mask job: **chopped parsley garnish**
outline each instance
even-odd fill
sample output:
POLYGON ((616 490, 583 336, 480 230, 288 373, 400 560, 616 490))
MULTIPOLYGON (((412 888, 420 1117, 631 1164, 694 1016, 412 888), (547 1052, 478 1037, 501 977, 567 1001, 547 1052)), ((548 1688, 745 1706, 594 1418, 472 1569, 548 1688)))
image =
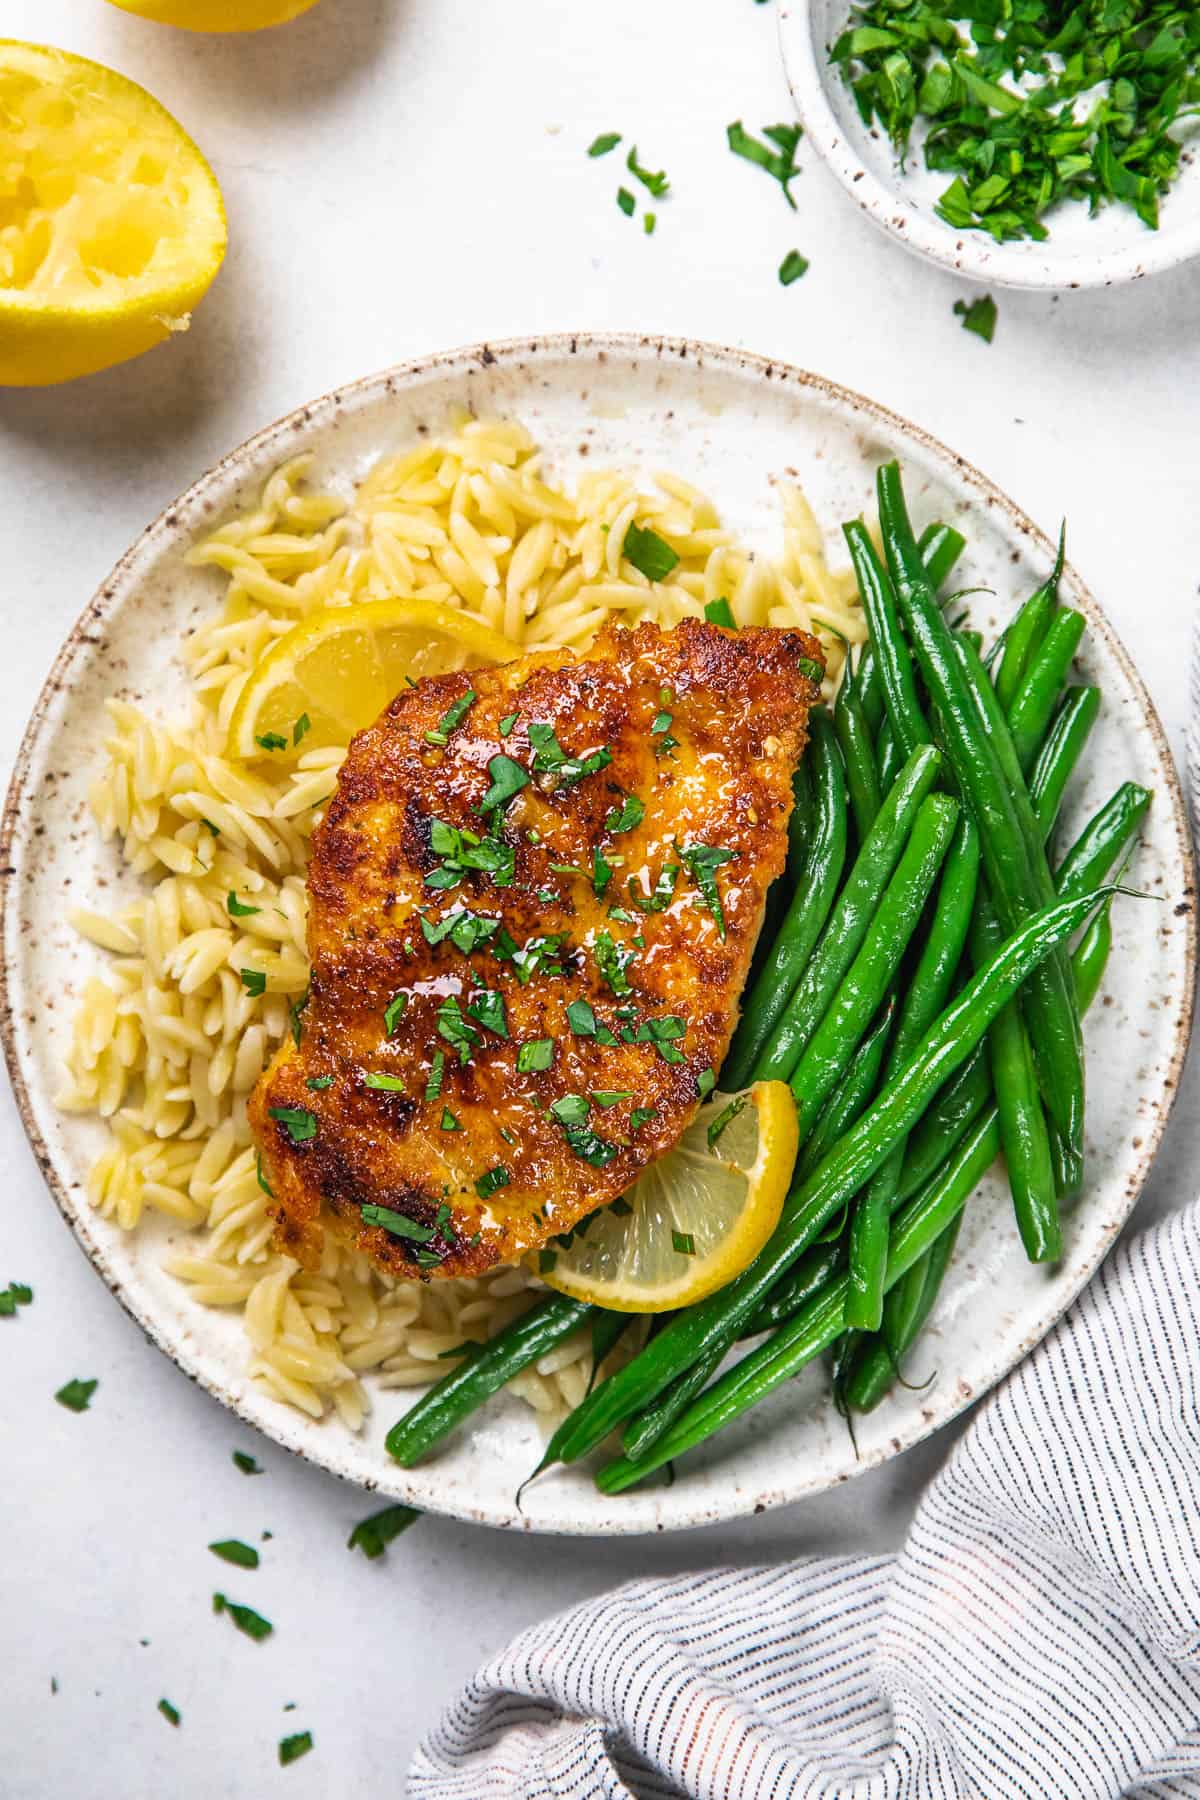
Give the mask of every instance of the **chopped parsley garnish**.
POLYGON ((621 134, 613 132, 599 134, 594 138, 587 151, 589 157, 596 158, 610 153, 621 141, 621 134))
POLYGON ((460 1122, 454 1113, 448 1108, 443 1108, 440 1123, 440 1130, 447 1132, 455 1132, 462 1129, 460 1122))
POLYGON ((556 773, 559 787, 569 786, 609 765, 613 760, 611 751, 606 745, 581 758, 567 753, 563 748, 552 726, 546 723, 532 723, 529 728, 529 742, 534 751, 534 770, 556 773))
POLYGON ((269 1621, 250 1607, 229 1601, 222 1593, 214 1593, 212 1604, 214 1613, 227 1612, 236 1628, 255 1641, 261 1642, 273 1632, 273 1626, 269 1621))
POLYGON ((54 1397, 59 1404, 71 1411, 81 1413, 89 1409, 91 1399, 98 1386, 98 1378, 87 1380, 73 1378, 57 1391, 54 1397))
POLYGON ((736 629, 736 624, 728 598, 721 597, 704 605, 704 616, 707 622, 732 629, 736 629))
POLYGON ((312 1750, 314 1741, 310 1730, 290 1735, 280 1740, 278 1748, 278 1758, 281 1766, 286 1766, 302 1757, 312 1750))
POLYGON ((33 1290, 29 1285, 14 1281, 4 1290, 0 1290, 0 1316, 15 1316, 18 1306, 30 1305, 33 1300, 33 1290))
POLYGON ((632 877, 628 883, 628 895, 631 903, 644 913, 656 913, 665 910, 672 900, 680 871, 679 865, 665 864, 660 872, 653 891, 648 894, 641 892, 632 877))
POLYGON ((260 1559, 258 1551, 253 1547, 239 1540, 222 1540, 208 1544, 210 1552, 225 1561, 242 1568, 251 1570, 259 1567, 260 1559))
POLYGON ((269 1183, 263 1171, 261 1152, 257 1152, 256 1157, 256 1176, 258 1187, 270 1198, 275 1198, 274 1192, 269 1183))
POLYGON ((732 1100, 729 1104, 708 1127, 706 1135, 709 1148, 714 1149, 720 1137, 729 1124, 741 1113, 748 1098, 744 1094, 732 1100))
POLYGON ((786 254, 779 267, 778 278, 781 285, 789 286, 804 276, 810 266, 809 260, 793 248, 786 254))
POLYGON ((502 739, 508 739, 519 717, 519 712, 513 712, 499 721, 498 728, 499 734, 502 739))
POLYGON ((633 194, 622 185, 617 189, 617 204, 621 211, 628 217, 632 216, 635 210, 636 203, 633 194))
POLYGON ((659 742, 653 747, 656 756, 670 755, 678 746, 678 740, 670 733, 674 715, 667 709, 672 700, 671 690, 663 689, 660 695, 660 710, 655 716, 650 726, 651 735, 658 738, 659 742))
POLYGON ((253 998, 260 997, 265 993, 267 978, 265 973, 247 968, 241 968, 239 973, 242 984, 247 995, 253 998))
POLYGON ((569 1148, 576 1157, 597 1168, 606 1168, 618 1154, 617 1146, 600 1137, 587 1125, 572 1122, 564 1125, 564 1136, 569 1148))
POLYGON ((496 1165, 476 1179, 474 1184, 476 1193, 481 1200, 485 1200, 493 1193, 508 1186, 510 1181, 509 1171, 502 1165, 496 1165))
POLYGON ((646 1042, 654 1044, 663 1060, 672 1064, 678 1064, 687 1060, 673 1041, 686 1035, 686 1022, 678 1015, 666 1015, 642 1021, 633 1034, 630 1041, 639 1043, 646 1042))
POLYGON ((607 1109, 621 1102, 632 1098, 632 1091, 599 1090, 591 1092, 591 1099, 593 1103, 603 1109, 607 1109))
POLYGON ((519 792, 530 783, 530 775, 526 769, 505 753, 499 753, 489 760, 487 767, 491 783, 480 804, 481 810, 485 812, 506 807, 519 792))
POLYGON ((373 1071, 365 1071, 363 1077, 364 1086, 369 1089, 402 1094, 406 1091, 406 1084, 401 1076, 373 1071))
POLYGON ((820 684, 824 677, 824 670, 821 664, 809 657, 801 656, 797 658, 797 670, 808 679, 820 684))
POLYGON ((656 229, 657 219, 656 213, 652 211, 647 211, 643 216, 643 229, 645 235, 653 235, 656 229))
POLYGON ((723 942, 726 937, 726 924, 715 872, 718 867, 734 859, 737 853, 727 848, 695 844, 680 849, 680 855, 716 923, 719 937, 723 942))
POLYGON ((266 752, 272 752, 286 750, 288 746, 288 741, 286 737, 277 733, 269 732, 255 737, 256 744, 266 752))
POLYGON ((206 817, 201 817, 200 822, 203 827, 215 838, 221 835, 219 827, 206 817))
POLYGON ((584 1123, 588 1117, 589 1105, 586 1097, 580 1094, 568 1093, 551 1102, 550 1112, 561 1125, 584 1123))
POLYGON ((701 1099, 706 1098, 713 1090, 715 1086, 715 1074, 713 1069, 710 1067, 699 1072, 697 1076, 697 1093, 701 1099))
POLYGON ((795 159, 796 149, 803 134, 802 127, 795 123, 763 127, 763 134, 771 143, 765 143, 747 133, 739 120, 727 126, 728 148, 735 154, 763 169, 779 182, 785 198, 792 209, 796 210, 796 203, 790 191, 790 184, 799 173, 795 159))
POLYGON ((585 1037, 595 1037, 597 1029, 597 1022, 593 1008, 586 1000, 579 999, 569 1003, 566 1010, 568 1023, 574 1035, 585 1037))
POLYGON ((546 1274, 553 1271, 557 1262, 557 1252, 547 1249, 542 1249, 539 1253, 539 1273, 546 1274))
POLYGON ((632 520, 628 525, 622 547, 622 554, 648 581, 663 582, 676 567, 680 559, 674 549, 652 529, 640 527, 632 520))
POLYGON ((626 795, 618 806, 614 806, 606 816, 604 823, 606 831, 616 834, 630 831, 640 824, 645 814, 645 806, 641 799, 635 795, 626 795))
POLYGON ((157 1704, 157 1709, 170 1725, 177 1728, 181 1722, 181 1714, 168 1699, 162 1697, 157 1704))
POLYGON ((323 1091, 332 1086, 334 1078, 331 1074, 307 1078, 305 1084, 308 1089, 316 1091, 323 1091))
POLYGON ((437 1234, 436 1228, 422 1225, 391 1209, 372 1204, 364 1204, 361 1209, 361 1217, 365 1225, 382 1228, 393 1235, 420 1244, 430 1243, 437 1234))
MULTIPOLYGON (((608 1210, 618 1217, 628 1217, 632 1215, 632 1206, 622 1197, 618 1196, 609 1205, 608 1210)), ((585 1219, 584 1223, 589 1222, 585 1219)))
MULTIPOLYGON (((532 937, 521 949, 513 946, 507 958, 512 964, 520 985, 526 986, 535 974, 540 973, 549 977, 561 977, 566 973, 559 960, 566 938, 566 933, 532 937)), ((502 960, 498 947, 494 953, 502 960)))
POLYGON ((954 303, 953 313, 961 318, 964 329, 977 335, 990 345, 993 341, 997 317, 996 304, 991 296, 987 295, 967 303, 960 299, 954 303))
POLYGON ((306 988, 303 994, 289 1006, 289 1020, 291 1033, 294 1043, 298 1049, 301 1045, 303 1029, 302 1016, 309 1003, 311 988, 306 988))
POLYGON ((242 1474, 250 1476, 265 1472, 252 1456, 239 1450, 234 1450, 232 1454, 232 1461, 242 1474))
POLYGON ((672 1229, 671 1237, 674 1250, 681 1255, 695 1256, 695 1243, 693 1234, 672 1229))
POLYGON ((929 169, 952 177, 934 209, 954 230, 981 229, 997 240, 1047 237, 1045 215, 1063 199, 1086 203, 1092 214, 1114 199, 1131 207, 1148 227, 1157 227, 1159 200, 1179 172, 1183 147, 1179 127, 1194 108, 1200 36, 1195 10, 1172 0, 1081 0, 1069 6, 1029 0, 1019 6, 961 10, 948 0, 872 0, 853 9, 850 24, 829 54, 845 75, 865 124, 878 118, 903 162, 916 121, 925 126, 924 157, 929 169))
POLYGON ((635 1108, 630 1114, 630 1132, 636 1132, 645 1124, 658 1117, 658 1109, 653 1107, 635 1108))
POLYGON ((494 1034, 502 1038, 508 1038, 509 1034, 505 1000, 498 990, 485 989, 474 991, 469 998, 466 1010, 469 1015, 494 1034))
POLYGON ((438 1049, 433 1055, 425 1090, 425 1102, 431 1102, 441 1096, 444 1077, 445 1053, 438 1049))
POLYGON ((626 971, 637 955, 635 951, 618 945, 607 930, 597 934, 593 948, 593 954, 600 976, 617 996, 623 996, 632 990, 626 971))
POLYGON ((354 1527, 347 1541, 347 1548, 360 1550, 371 1561, 384 1555, 387 1545, 409 1528, 422 1516, 416 1508, 401 1504, 393 1504, 359 1521, 354 1527))
POLYGON ((235 892, 230 891, 227 897, 227 911, 231 917, 245 917, 258 914, 261 910, 257 907, 244 904, 239 900, 235 892))
POLYGON ((553 1064, 555 1052, 554 1040, 550 1038, 542 1038, 519 1045, 517 1059, 517 1072, 524 1073, 548 1070, 553 1064))
POLYGON ((436 1028, 439 1035, 453 1047, 457 1049, 460 1063, 464 1065, 470 1061, 472 1048, 479 1043, 479 1033, 465 1020, 458 998, 449 995, 442 1003, 437 1013, 436 1028))
POLYGON ((317 1120, 313 1113, 303 1108, 284 1108, 268 1108, 269 1117, 283 1124, 292 1143, 298 1145, 313 1139, 317 1132, 317 1120))
POLYGON ((594 850, 592 883, 594 892, 597 898, 602 898, 613 874, 613 867, 607 860, 598 846, 594 850))
POLYGON ((450 705, 440 720, 436 728, 424 733, 425 741, 435 746, 446 747, 450 736, 462 722, 477 699, 476 693, 469 689, 450 705))
POLYGON ((465 956, 493 938, 502 925, 498 917, 475 913, 460 907, 435 923, 431 923, 423 913, 419 915, 423 935, 430 946, 435 946, 448 937, 454 946, 465 956))
POLYGON ((645 168, 639 161, 635 145, 630 151, 626 160, 626 169, 656 198, 660 198, 668 191, 670 184, 664 171, 655 172, 645 168))
POLYGON ((424 880, 427 887, 444 890, 456 886, 467 871, 477 871, 489 875, 495 886, 512 886, 515 868, 515 851, 495 836, 480 837, 469 831, 460 829, 436 818, 430 821, 430 840, 432 851, 443 859, 439 867, 426 873, 424 880))
POLYGON ((294 722, 292 736, 292 747, 297 748, 303 739, 311 729, 311 721, 307 712, 302 712, 294 722))
POLYGON ((385 1035, 390 1038, 395 1032, 404 1015, 407 1008, 409 997, 408 993, 404 991, 398 991, 389 1002, 384 1011, 384 1016, 385 1035))

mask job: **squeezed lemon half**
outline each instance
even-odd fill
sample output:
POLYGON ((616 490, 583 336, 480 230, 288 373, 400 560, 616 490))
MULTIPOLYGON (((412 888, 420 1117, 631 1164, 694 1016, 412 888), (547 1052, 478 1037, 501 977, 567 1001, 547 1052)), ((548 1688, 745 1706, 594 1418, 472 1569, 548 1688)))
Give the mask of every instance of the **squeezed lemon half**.
POLYGON ((599 1210, 576 1227, 566 1243, 555 1241, 533 1263, 549 1286, 582 1301, 622 1311, 656 1313, 692 1304, 733 1280, 760 1252, 778 1223, 793 1171, 799 1141, 795 1105, 786 1082, 761 1082, 735 1096, 715 1094, 669 1152, 645 1170, 620 1204, 599 1210))
POLYGON ((144 90, 109 68, 57 49, 0 39, 0 385, 45 385, 92 373, 140 354, 185 327, 222 263, 227 237, 222 195, 210 167, 180 125, 144 90))
POLYGON ((346 745, 356 731, 371 723, 409 679, 513 659, 521 653, 510 641, 469 614, 438 602, 397 598, 321 608, 279 638, 257 664, 242 691, 231 718, 229 740, 231 753, 246 759, 287 749, 346 745))
POLYGON ((120 9, 146 19, 200 32, 251 32, 284 23, 309 10, 317 0, 110 0, 120 9))

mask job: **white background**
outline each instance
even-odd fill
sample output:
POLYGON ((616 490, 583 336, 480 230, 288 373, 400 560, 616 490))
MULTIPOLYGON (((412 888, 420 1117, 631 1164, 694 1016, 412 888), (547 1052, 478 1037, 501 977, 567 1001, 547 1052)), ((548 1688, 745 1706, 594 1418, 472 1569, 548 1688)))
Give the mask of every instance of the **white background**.
MULTIPOLYGON (((9 766, 36 690, 74 616, 140 528, 221 453, 294 404, 389 362, 486 337, 585 326, 694 334, 784 357, 860 388, 951 442, 1051 530, 1065 511, 1074 559, 1132 647, 1181 754, 1189 623, 1200 551, 1196 440, 1200 375, 1200 296, 1195 268, 1103 294, 998 295, 1000 322, 991 348, 961 330, 951 305, 970 290, 877 235, 817 166, 805 166, 794 216, 769 178, 728 155, 723 128, 739 116, 751 130, 789 115, 771 7, 746 0, 326 0, 296 24, 256 37, 201 39, 128 18, 99 0, 0 0, 0 35, 52 42, 96 57, 147 85, 188 127, 214 163, 230 211, 230 256, 188 336, 125 368, 56 390, 0 395, 3 651, 0 661, 0 758, 9 766), (604 129, 623 130, 674 183, 652 240, 616 210, 617 160, 588 161, 584 147, 604 129), (793 246, 812 259, 808 277, 785 291, 774 270, 793 246)), ((524 1540, 427 1518, 373 1565, 344 1547, 369 1500, 257 1441, 149 1347, 77 1253, 44 1190, 6 1093, 0 1106, 0 1281, 29 1280, 37 1300, 19 1319, 0 1323, 0 1794, 9 1797, 209 1795, 399 1795, 414 1741, 477 1663, 528 1621, 626 1577, 710 1563, 896 1545, 953 1432, 829 1498, 741 1525, 663 1541, 524 1540), (277 1629, 257 1647, 208 1610, 215 1586, 259 1607, 277 1629), (261 1570, 243 1576, 208 1555, 209 1539, 269 1532, 261 1570), (100 1377, 91 1411, 77 1418, 52 1402, 69 1376, 100 1377), (278 1737, 306 1727, 316 1734, 315 1752, 285 1771, 274 1762, 278 1737), (235 1444, 255 1453, 268 1472, 247 1480, 230 1464, 235 1444), (165 1694, 184 1714, 176 1732, 154 1710, 165 1694)), ((1138 1217, 1143 1223, 1187 1198, 1200 1132, 1195 1080, 1189 1081, 1138 1217)))

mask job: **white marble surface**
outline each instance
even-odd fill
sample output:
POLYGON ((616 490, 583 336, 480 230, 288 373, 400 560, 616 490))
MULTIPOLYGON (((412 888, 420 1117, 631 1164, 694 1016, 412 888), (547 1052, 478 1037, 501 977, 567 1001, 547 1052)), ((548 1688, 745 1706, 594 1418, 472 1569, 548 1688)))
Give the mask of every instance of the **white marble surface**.
MULTIPOLYGON (((752 129, 788 115, 770 7, 745 0, 615 0, 566 8, 552 0, 325 0, 297 25, 256 38, 200 40, 136 21, 95 0, 0 0, 0 35, 54 42, 110 63, 147 85, 188 125, 213 160, 227 197, 233 242, 225 271, 187 338, 129 367, 62 389, 0 396, 0 508, 4 529, 0 757, 7 767, 51 655, 93 588, 144 523, 223 450, 298 401, 393 360, 482 337, 586 326, 682 332, 749 346, 835 376, 918 420, 986 469, 1048 528, 1068 514, 1074 558, 1136 653, 1176 747, 1183 749, 1188 631, 1200 554, 1195 418, 1200 389, 1200 311, 1195 267, 1108 294, 1003 295, 993 347, 961 331, 950 309, 966 285, 911 258, 873 231, 815 166, 796 185, 796 216, 768 179, 728 155, 723 127, 738 116, 752 129), (617 161, 588 162, 584 146, 602 129, 623 129, 675 185, 649 241, 616 210, 617 161), (792 246, 812 258, 808 276, 785 291, 773 272, 792 246)), ((414 1740, 478 1660, 533 1618, 625 1577, 704 1564, 896 1544, 921 1490, 950 1448, 951 1432, 823 1502, 674 1541, 564 1542, 507 1538, 428 1518, 373 1565, 343 1547, 365 1498, 250 1438, 144 1342, 75 1250, 42 1186, 7 1095, 0 1104, 5 1190, 0 1212, 0 1279, 32 1282, 36 1304, 0 1329, 0 1790, 10 1797, 259 1796, 283 1782, 292 1796, 398 1795, 414 1740), (209 1612, 214 1587, 259 1606, 277 1629, 258 1647, 209 1612), (243 1576, 211 1559, 209 1539, 272 1532, 260 1571, 243 1576), (90 1413, 77 1418, 53 1404, 54 1389, 75 1374, 101 1379, 90 1413), (278 1737, 306 1727, 316 1751, 284 1772, 274 1762, 278 1737), (268 1472, 247 1480, 229 1462, 235 1444, 254 1452, 268 1472), (184 1713, 177 1733, 154 1710, 164 1694, 184 1713)), ((1144 1223, 1186 1198, 1200 1134, 1196 1081, 1191 1076, 1137 1218, 1144 1223)))

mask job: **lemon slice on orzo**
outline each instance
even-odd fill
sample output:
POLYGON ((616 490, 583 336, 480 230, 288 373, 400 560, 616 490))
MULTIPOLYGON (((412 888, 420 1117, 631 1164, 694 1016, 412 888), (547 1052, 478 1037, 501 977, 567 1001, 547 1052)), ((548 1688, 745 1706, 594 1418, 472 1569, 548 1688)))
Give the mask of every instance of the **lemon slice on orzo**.
POLYGON ((99 64, 54 48, 0 39, 0 385, 46 385, 91 373, 138 355, 188 325, 190 313, 207 291, 225 255, 226 225, 220 189, 208 164, 177 121, 137 84, 99 64))
POLYGON ((244 759, 294 749, 346 745, 354 732, 371 723, 409 679, 513 659, 521 653, 515 645, 471 615, 438 602, 396 598, 321 608, 279 638, 259 661, 242 690, 230 722, 230 750, 244 759))
POLYGON ((795 1104, 786 1082, 761 1082, 735 1096, 715 1094, 669 1152, 643 1172, 623 1201, 592 1214, 564 1240, 556 1240, 535 1260, 544 1281, 559 1291, 586 1302, 623 1311, 657 1313, 696 1302, 734 1279, 760 1252, 778 1223, 799 1147, 795 1104))

